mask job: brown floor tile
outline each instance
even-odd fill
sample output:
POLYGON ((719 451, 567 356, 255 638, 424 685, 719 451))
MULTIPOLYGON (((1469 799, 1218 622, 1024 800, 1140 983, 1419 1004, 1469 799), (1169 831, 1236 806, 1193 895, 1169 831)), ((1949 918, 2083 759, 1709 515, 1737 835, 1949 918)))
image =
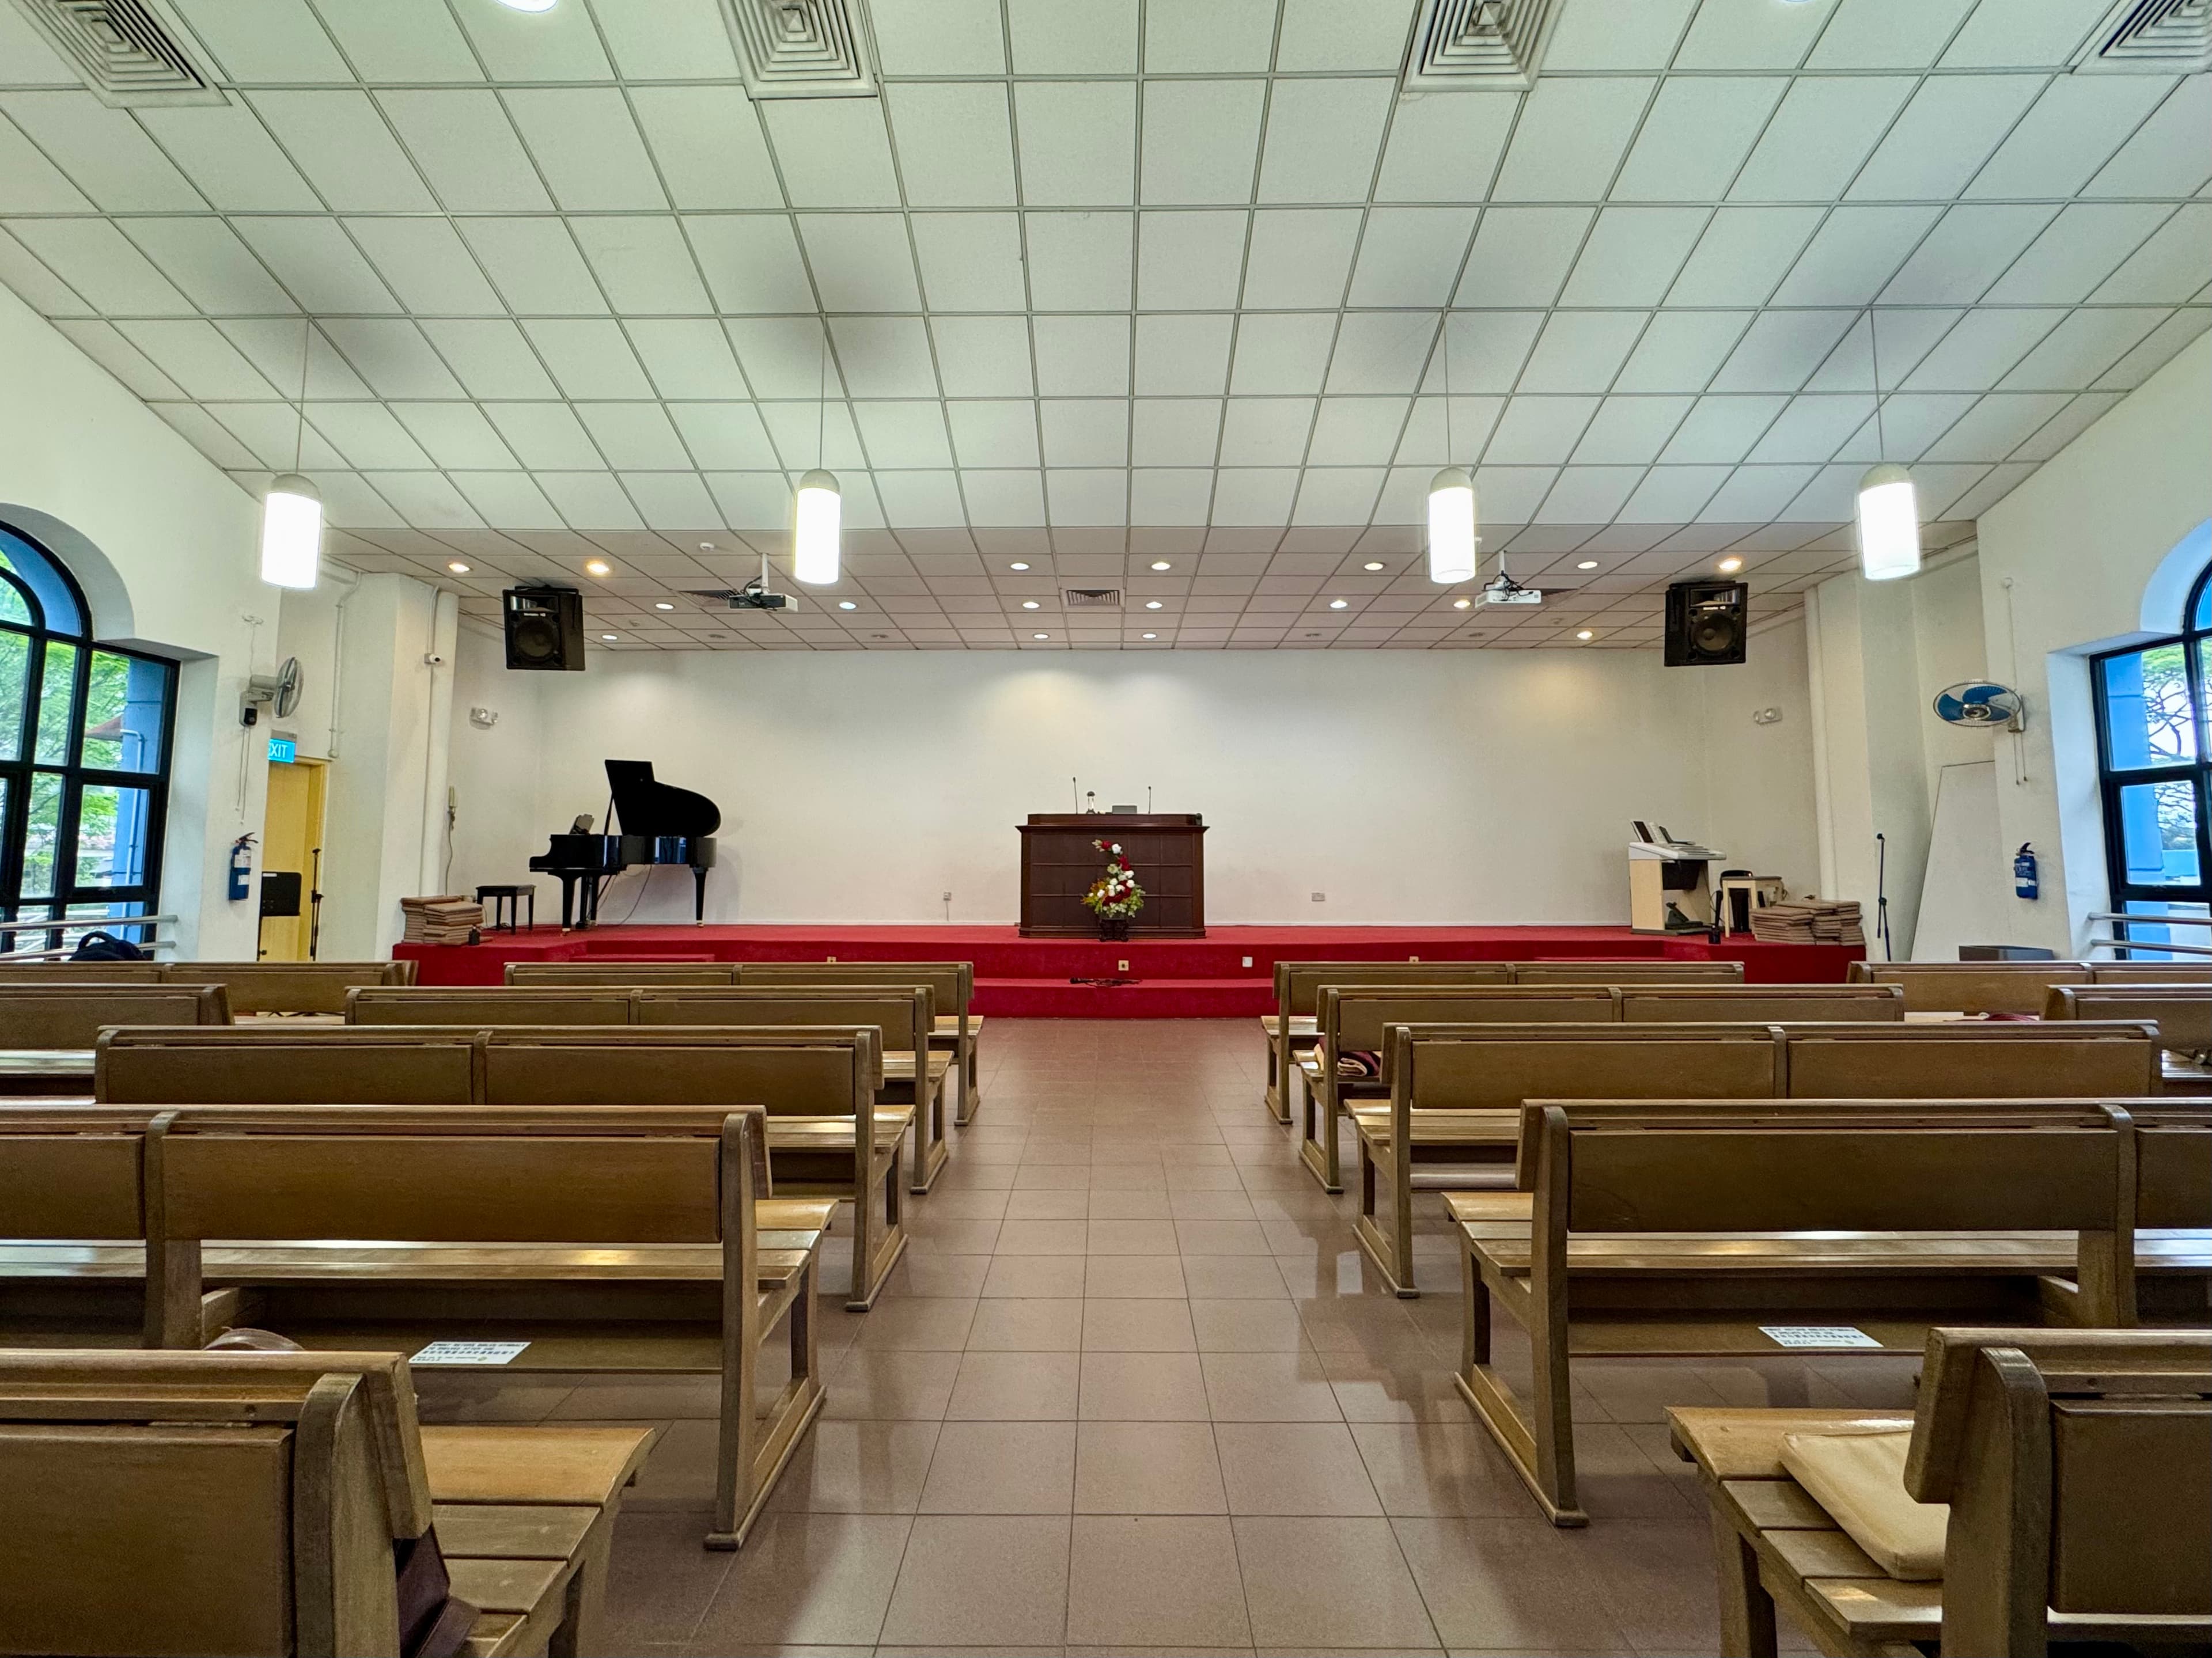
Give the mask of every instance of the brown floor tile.
POLYGON ((1066 1635, 1071 1641, 1154 1644, 1182 1642, 1203 1644, 1237 1643, 1251 1636, 1235 1542, 1229 1521, 1223 1516, 1079 1515, 1074 1520, 1069 1567, 1066 1635))
POLYGON ((910 1514, 915 1509, 939 1432, 936 1422, 817 1420, 796 1448, 769 1501, 771 1510, 825 1513, 910 1514))
POLYGON ((1340 1423, 1220 1423, 1214 1428, 1231 1513, 1262 1515, 1381 1515, 1383 1512, 1349 1429, 1340 1423))
POLYGON ((1303 1327, 1294 1307, 1285 1296, 1270 1299, 1200 1299, 1195 1296, 1188 1304, 1200 1351, 1227 1352, 1264 1351, 1297 1351, 1306 1345, 1303 1327))
POLYGON ((1087 1254, 1093 1255, 1130 1256, 1173 1256, 1178 1253, 1175 1223, 1161 1219, 1094 1219, 1090 1223, 1087 1254))
MULTIPOLYGON (((1575 1537, 1559 1531, 1539 1516, 1520 1519, 1404 1519, 1391 1522, 1441 1637, 1450 1646, 1523 1646, 1540 1650, 1601 1650, 1625 1644, 1626 1637, 1600 1596, 1575 1537)), ((1717 1643, 1679 1649, 1682 1652, 1717 1650, 1717 1643)))
POLYGON ((1197 1354, 1088 1351, 1082 1355, 1081 1417, 1086 1420, 1169 1420, 1206 1421, 1209 1417, 1208 1396, 1197 1354))
POLYGON ((1412 1517, 1520 1517, 1534 1512, 1530 1496, 1507 1460, 1479 1423, 1355 1423, 1350 1430, 1387 1515, 1412 1517))
POLYGON ((1005 1218, 1009 1220, 1045 1220, 1084 1219, 1088 1213, 1091 1193, 1080 1188, 1067 1190, 1020 1190, 1012 1192, 1005 1218))
POLYGON ((1086 1251, 1087 1222, 1080 1218, 1007 1221, 1001 1228, 1000 1246, 1006 1253, 1042 1255, 1083 1255, 1086 1251))
POLYGON ((873 1640, 882 1625, 913 1522, 903 1515, 776 1514, 763 1517, 735 1560, 694 1636, 694 1645, 716 1641, 758 1643, 855 1643, 873 1640))
POLYGON ((1388 1521, 1378 1519, 1246 1517, 1232 1521, 1255 1643, 1311 1651, 1321 1646, 1365 1645, 1425 1648, 1437 1643, 1433 1627, 1388 1521))
POLYGON ((865 1316, 865 1324, 854 1345, 860 1351, 963 1350, 979 1303, 970 1299, 907 1297, 884 1300, 865 1316))
POLYGON ((994 1257, 981 1291, 982 1297, 1080 1297, 1085 1292, 1085 1258, 1079 1255, 1024 1255, 1003 1254, 994 1257))
POLYGON ((1183 1257, 1182 1269, 1188 1292, 1193 1298, 1289 1300, 1289 1291, 1272 1257, 1215 1255, 1183 1257))
POLYGON ((1075 1426, 1070 1422, 947 1422, 941 1430, 919 1507, 925 1514, 1065 1515, 1072 1510, 1075 1456, 1075 1426))
MULTIPOLYGON (((884 1295, 972 1299, 981 1293, 994 1258, 988 1254, 917 1254, 909 1250, 901 1260, 884 1286, 884 1295)), ((861 1321, 848 1320, 857 1327, 861 1321)))
POLYGON ((1343 1415, 1318 1357, 1310 1352, 1203 1353, 1200 1356, 1212 1419, 1218 1422, 1271 1422, 1340 1421, 1343 1415))
POLYGON ((827 1373, 824 1417, 862 1419, 939 1419, 944 1416, 961 1360, 959 1352, 856 1350, 848 1354, 827 1373))
POLYGON ((1033 1652, 1042 1645, 1058 1649, 1064 1635, 1070 1524, 1069 1516, 1021 1517, 923 1515, 915 1521, 880 1637, 886 1646, 961 1642, 1017 1646, 1033 1652))
POLYGON ((1085 1351, 1189 1352, 1196 1350, 1188 1303, 1159 1298, 1107 1299, 1090 1298, 1082 1303, 1082 1345, 1085 1351))
POLYGON ((946 1412, 948 1421, 1073 1421, 1077 1415, 1080 1358, 1076 1351, 971 1351, 964 1355, 946 1412))
POLYGON ((1095 1184, 1088 1194, 1088 1216, 1093 1222, 1103 1220, 1166 1220, 1170 1218, 1170 1201, 1163 1185, 1162 1189, 1128 1189, 1118 1187, 1103 1187, 1095 1184))
POLYGON ((1075 1507, 1077 1513, 1224 1514, 1227 1507, 1212 1425, 1202 1422, 1085 1422, 1078 1426, 1075 1507))
POLYGON ((1115 1298, 1148 1297, 1184 1298, 1188 1292, 1181 1259, 1174 1256, 1094 1256, 1086 1258, 1084 1293, 1088 1297, 1115 1298))
POLYGON ((1195 1256, 1224 1255, 1261 1256, 1271 1253, 1266 1236, 1257 1221, 1248 1219, 1179 1219, 1174 1224, 1181 1254, 1195 1256))
POLYGON ((683 1642, 691 1637, 735 1557, 703 1549, 704 1515, 644 1513, 626 1508, 618 1515, 612 1542, 605 1602, 605 1644, 608 1651, 626 1651, 647 1642, 683 1642))
POLYGON ((1081 1348, 1085 1302, 1079 1297, 994 1297, 980 1303, 968 1335, 967 1351, 1073 1351, 1081 1348))

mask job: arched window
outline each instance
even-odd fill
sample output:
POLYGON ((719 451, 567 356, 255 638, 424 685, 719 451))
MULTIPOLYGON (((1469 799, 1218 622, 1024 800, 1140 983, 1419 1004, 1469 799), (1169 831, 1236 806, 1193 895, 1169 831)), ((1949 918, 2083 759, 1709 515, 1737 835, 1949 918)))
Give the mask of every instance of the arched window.
MULTIPOLYGON (((2100 772, 2111 895, 2116 912, 2212 916, 2212 811, 2208 811, 2208 783, 2212 778, 2212 568, 2207 568, 2189 594, 2180 636, 2098 658, 2093 661, 2100 751, 2100 772)), ((2179 941, 2194 946, 2212 945, 2212 928, 2132 921, 2123 925, 2128 938, 2145 945, 2179 941)), ((2169 952, 2153 948, 2130 953, 2172 959, 2169 952)))
POLYGON ((94 642, 83 595, 63 564, 21 533, 0 525, 0 953, 58 949, 78 935, 23 927, 19 923, 125 918, 156 912, 176 676, 171 663, 94 642))

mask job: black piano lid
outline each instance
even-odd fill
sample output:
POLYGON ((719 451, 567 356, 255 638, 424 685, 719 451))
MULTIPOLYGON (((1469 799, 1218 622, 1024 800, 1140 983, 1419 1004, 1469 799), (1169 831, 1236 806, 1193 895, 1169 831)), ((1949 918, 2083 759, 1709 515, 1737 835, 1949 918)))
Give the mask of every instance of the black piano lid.
POLYGON ((706 795, 657 781, 650 762, 608 759, 605 763, 615 816, 624 835, 650 836, 708 836, 717 832, 721 820, 718 805, 706 795))

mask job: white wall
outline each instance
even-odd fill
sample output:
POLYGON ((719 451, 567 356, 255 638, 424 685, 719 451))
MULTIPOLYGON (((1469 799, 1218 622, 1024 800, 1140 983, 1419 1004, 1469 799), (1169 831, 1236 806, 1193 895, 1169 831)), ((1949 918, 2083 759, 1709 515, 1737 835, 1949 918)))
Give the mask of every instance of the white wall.
POLYGON ((249 745, 237 717, 246 677, 275 661, 280 595, 257 579, 257 505, 74 344, 0 287, 0 516, 61 555, 87 592, 97 636, 173 657, 182 663, 173 766, 174 776, 163 856, 163 908, 180 914, 179 957, 251 957, 258 926, 255 904, 225 897, 230 841, 261 827, 266 776, 257 732, 249 745))
MULTIPOLYGON (((709 919, 750 921, 923 921, 945 919, 980 922, 1010 922, 1018 913, 1016 823, 1030 811, 1067 811, 1071 773, 1105 805, 1121 801, 1206 815, 1209 919, 1216 923, 1623 923, 1627 914, 1624 848, 1630 817, 1653 817, 1802 889, 1814 867, 1802 634, 1787 626, 1759 635, 1743 668, 1670 671, 1650 652, 1103 653, 599 654, 581 676, 505 672, 495 641, 463 636, 453 774, 463 800, 452 886, 520 878, 522 861, 578 813, 605 810, 605 756, 650 758, 662 780, 712 795, 722 806, 721 867, 710 884, 709 919), (467 724, 471 704, 497 710, 490 732, 467 724), (1782 707, 1779 724, 1753 726, 1751 711, 1782 707)), ((689 919, 689 880, 668 872, 634 912, 639 920, 689 919)), ((611 891, 603 915, 623 919, 640 877, 611 891)))

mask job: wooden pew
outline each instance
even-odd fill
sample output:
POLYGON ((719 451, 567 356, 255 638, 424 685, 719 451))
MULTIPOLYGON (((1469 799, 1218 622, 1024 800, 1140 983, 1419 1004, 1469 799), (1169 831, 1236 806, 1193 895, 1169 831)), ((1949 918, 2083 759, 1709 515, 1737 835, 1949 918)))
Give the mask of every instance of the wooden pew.
POLYGON ((2043 1013, 2045 1020, 2057 1022, 2084 1019, 2148 1021, 2155 1024, 2162 1048, 2201 1060, 2212 1054, 2212 984, 2158 984, 2145 982, 2055 987, 2050 991, 2043 1013))
MULTIPOLYGON (((1415 1296, 1412 1246, 1415 1164, 1431 1164, 1429 1185, 1476 1187, 1492 1183, 1497 1163, 1519 1139, 1518 1103, 1526 1099, 1759 1098, 2111 1097, 2149 1095, 2158 1090, 2157 1049, 2149 1027, 2140 1023, 1813 1024, 1665 1024, 1633 1026, 1393 1026, 1384 1048, 1390 1103, 1352 1108, 1359 1147, 1361 1210, 1354 1232, 1384 1279, 1399 1296, 1415 1296), (1764 1074, 1743 1042, 1765 1051, 1771 1064, 1764 1074), (1723 1043, 1706 1061, 1699 1043, 1723 1043)), ((1526 1215, 1526 1199, 1495 1193, 1462 1218, 1511 1220, 1526 1215)))
MULTIPOLYGON (((2041 1658, 2054 1641, 2109 1643, 2155 1651, 2212 1637, 2212 1340, 2203 1333, 1932 1329, 1924 1351, 1918 1408, 1910 1416, 1844 1410, 1674 1407, 1668 1414, 1677 1453, 1697 1464, 1711 1506, 1720 1589, 1723 1652, 1731 1658, 1774 1658, 1778 1603, 1822 1653, 1870 1655, 1936 1649, 1950 1658, 2041 1658), (1899 1580, 1861 1548, 1784 1464, 1799 1455, 1790 1435, 1906 1436, 1894 1493, 1865 1492, 1869 1504, 1948 1503, 1940 1578, 1899 1580)), ((1898 1458, 1897 1438, 1886 1438, 1878 1463, 1898 1458)))
POLYGON ((2085 985, 2091 982, 2091 969, 2084 963, 2051 961, 1938 963, 1876 963, 1864 961, 1850 963, 1849 983, 1895 984, 1904 987, 1908 1014, 1990 1014, 2040 1015, 2050 987, 2063 985, 2085 985))
POLYGON ((2129 1111, 2136 1123, 2137 1316, 2142 1323, 2212 1327, 2212 1103, 2169 1096, 2107 1102, 2129 1111))
POLYGON ((666 963, 584 961, 580 962, 508 963, 504 967, 503 981, 508 987, 541 988, 585 987, 665 987, 728 986, 736 983, 736 963, 708 962, 666 963))
POLYGON ((113 1028, 101 1032, 91 1066, 92 1092, 103 1102, 127 1104, 349 1103, 466 1104, 481 1099, 477 1033, 474 1029, 273 1026, 214 1030, 113 1028))
POLYGON ((228 988, 234 1013, 238 1017, 340 1016, 345 1011, 347 991, 359 986, 411 986, 417 982, 417 963, 408 960, 343 962, 191 962, 166 963, 165 982, 218 983, 228 988))
POLYGON ((352 1026, 550 1024, 627 1025, 634 1022, 632 991, 623 987, 356 987, 348 993, 344 1023, 352 1026))
POLYGON ((36 1345, 150 1345, 143 1283, 143 1130, 150 1113, 103 1113, 89 1120, 79 1108, 26 1102, 0 1106, 0 1348, 36 1345), (113 1262, 114 1245, 132 1260, 113 1262))
POLYGON ((115 1025, 176 1027, 230 1025, 230 1007, 221 987, 136 983, 77 983, 0 985, 0 1093, 20 1095, 83 1093, 88 1056, 103 1027, 115 1025))
POLYGON ((88 1352, 0 1351, 0 1456, 9 1497, 0 1508, 0 1649, 11 1652, 266 1655, 401 1654, 394 1561, 435 1527, 456 1598, 477 1608, 466 1650, 478 1655, 599 1653, 609 1546, 623 1489, 641 1467, 657 1430, 630 1427, 418 1426, 412 1377, 403 1357, 383 1352, 88 1352))
POLYGON ((1905 1005, 1900 987, 1886 985, 1621 985, 1621 1023, 1747 1021, 1789 1023, 1826 1022, 1901 1022, 1905 1005))
POLYGON ((700 1373, 720 1377, 720 1416, 709 1546, 738 1547, 823 1401, 812 1311, 821 1241, 833 1203, 766 1197, 765 1113, 749 1107, 381 1107, 354 1105, 164 1112, 148 1127, 147 1299, 165 1347, 196 1347, 226 1322, 271 1328, 312 1348, 419 1350, 439 1339, 525 1343, 497 1371, 700 1373), (759 1352, 780 1324, 788 1338, 790 1380, 771 1398, 759 1378, 759 1352), (207 1316, 207 1285, 225 1285, 227 1319, 207 1316))
POLYGON ((935 1018, 931 1044, 953 1054, 960 1083, 955 1124, 967 1126, 981 1103, 977 1050, 983 1017, 973 1012, 974 964, 964 962, 793 963, 744 963, 737 967, 737 982, 744 987, 787 985, 927 987, 932 991, 935 1018))
POLYGON ((1604 960, 1553 961, 1516 963, 1512 982, 1521 986, 1741 984, 1744 975, 1743 964, 1736 961, 1604 960))
POLYGON ((934 1023, 933 996, 927 987, 823 987, 741 985, 731 987, 647 989, 633 993, 633 1020, 638 1025, 793 1027, 872 1025, 878 1029, 884 1078, 879 1103, 914 1106, 914 1141, 910 1191, 926 1193, 950 1157, 945 1136, 945 1090, 956 1055, 931 1050, 930 1039, 934 1023))
POLYGON ((2188 962, 2124 961, 2088 963, 2091 984, 2099 986, 2142 983, 2212 985, 2212 962, 2198 958, 2188 962))
POLYGON ((1320 989, 1326 984, 1343 987, 1468 984, 1509 985, 1511 981, 1512 963, 1495 962, 1278 962, 1273 969, 1276 1013, 1261 1019, 1270 1048, 1265 1104, 1279 1121, 1287 1126, 1292 1121, 1293 1053, 1313 1045, 1320 989))
MULTIPOLYGON (((2125 1111, 2087 1102, 1797 1102, 1784 1105, 1686 1101, 1547 1103, 1535 1113, 1534 1218, 1527 1230, 1462 1228, 1468 1308, 1460 1388, 1555 1525, 1587 1524, 1576 1490, 1571 1399, 1571 1356, 1784 1352, 1766 1327, 1848 1325, 1886 1350, 1917 1349, 1931 1323, 2037 1321, 2052 1251, 2040 1234, 2071 1234, 2057 1254, 2073 1258, 2068 1315, 2087 1325, 2133 1322, 2133 1124, 2125 1111), (1532 1394, 1525 1406, 1491 1361, 1492 1306, 1523 1327, 1531 1343, 1532 1394)), ((1824 1354, 1858 1351, 1856 1341, 1821 1345, 1824 1354)))
POLYGON ((133 984, 157 984, 162 981, 167 964, 158 961, 113 962, 61 960, 0 963, 0 985, 133 984))

